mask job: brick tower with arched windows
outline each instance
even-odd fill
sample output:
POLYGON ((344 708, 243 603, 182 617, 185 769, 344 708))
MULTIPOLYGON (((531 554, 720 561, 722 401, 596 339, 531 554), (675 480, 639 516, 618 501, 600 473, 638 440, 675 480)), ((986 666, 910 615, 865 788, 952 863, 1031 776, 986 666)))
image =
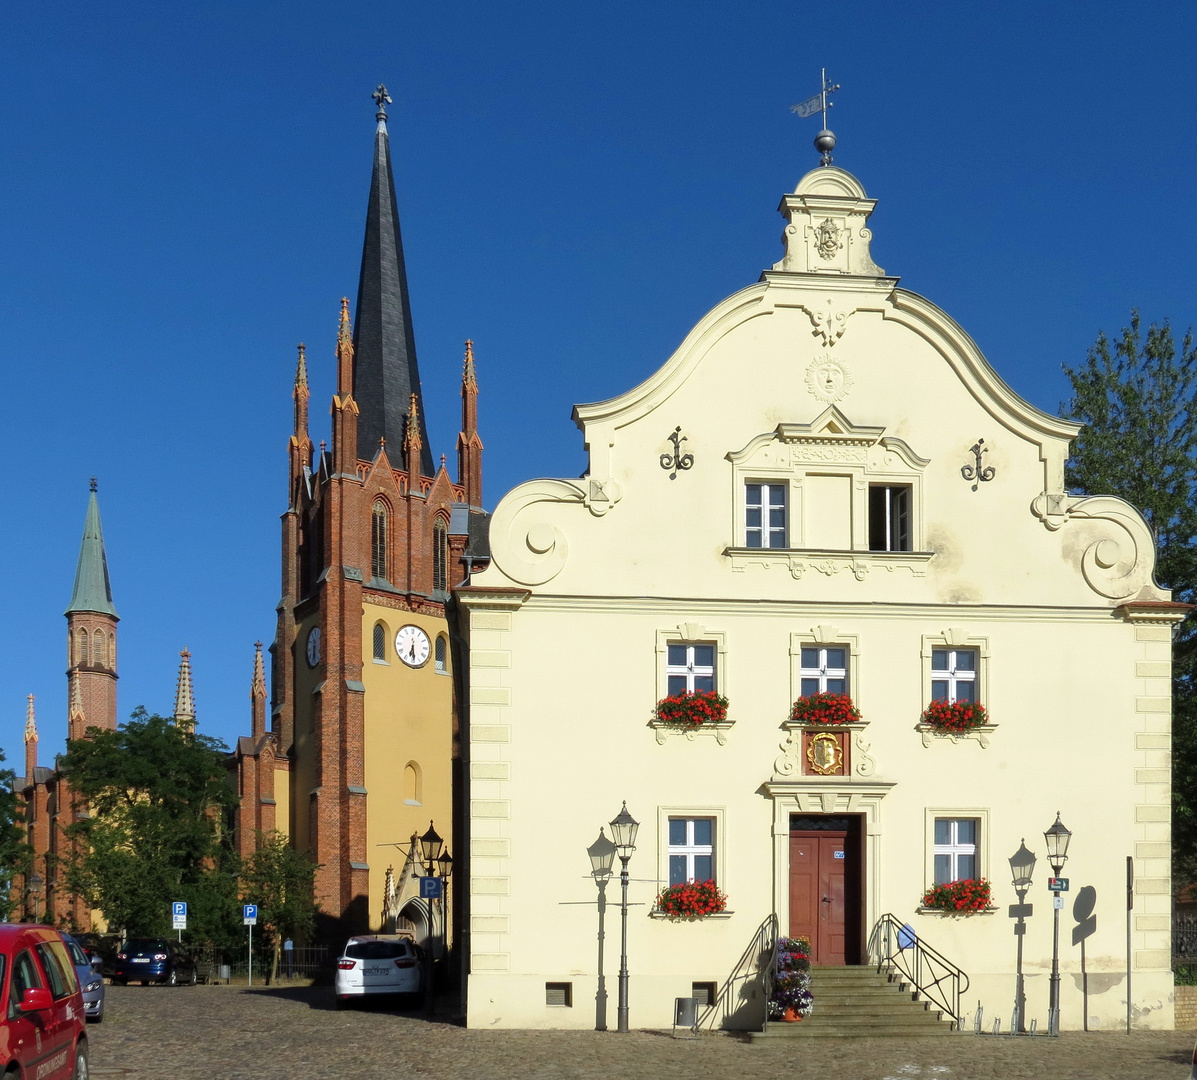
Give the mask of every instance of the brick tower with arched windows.
POLYGON ((456 481, 433 461, 425 424, 391 163, 384 88, 379 88, 373 167, 356 310, 342 299, 336 339, 331 446, 314 449, 308 430, 308 361, 302 345, 296 367, 287 510, 282 516, 282 594, 272 655, 271 704, 268 731, 254 698, 254 735, 240 740, 234 759, 241 802, 236 825, 238 847, 246 854, 269 819, 318 864, 315 895, 324 915, 341 920, 336 930, 375 928, 405 920, 419 927, 426 915, 413 894, 416 889, 409 839, 435 822, 436 831, 453 842, 455 774, 458 750, 451 592, 486 561, 486 516, 481 507, 481 441, 476 430, 477 392, 472 344, 466 343, 456 481), (397 888, 388 891, 386 869, 394 867, 397 888))

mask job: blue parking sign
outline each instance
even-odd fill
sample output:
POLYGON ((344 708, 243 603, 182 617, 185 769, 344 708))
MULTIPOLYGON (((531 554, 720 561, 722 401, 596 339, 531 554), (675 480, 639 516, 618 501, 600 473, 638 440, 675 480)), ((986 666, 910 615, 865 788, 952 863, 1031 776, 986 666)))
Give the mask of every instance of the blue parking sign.
POLYGON ((440 878, 436 877, 420 877, 420 897, 430 899, 440 899, 442 896, 442 882, 440 878))
POLYGON ((187 915, 187 902, 172 902, 172 916, 176 918, 180 917, 185 918, 187 915))
POLYGON ((256 924, 258 913, 258 906, 255 904, 245 904, 243 907, 243 922, 248 925, 252 925, 256 924))

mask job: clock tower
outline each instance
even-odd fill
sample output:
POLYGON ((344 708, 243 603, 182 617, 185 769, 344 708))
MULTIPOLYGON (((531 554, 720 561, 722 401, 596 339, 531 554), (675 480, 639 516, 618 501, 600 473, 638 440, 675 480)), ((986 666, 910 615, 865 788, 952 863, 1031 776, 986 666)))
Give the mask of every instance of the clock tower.
POLYGON ((472 343, 466 342, 456 480, 433 461, 425 423, 390 154, 385 88, 379 87, 372 177, 356 308, 342 299, 334 351, 336 391, 331 402, 332 445, 314 448, 308 432, 308 372, 305 348, 300 346, 293 391, 294 425, 289 444, 289 498, 282 519, 282 592, 272 656, 270 728, 255 715, 254 738, 240 740, 235 756, 242 799, 238 825, 240 850, 253 850, 249 834, 270 819, 316 861, 316 898, 324 916, 339 920, 327 933, 378 929, 396 918, 421 932, 427 916, 408 859, 409 840, 432 822, 457 850, 454 799, 458 753, 457 703, 459 699, 450 598, 453 590, 487 561, 486 516, 481 507, 481 443, 475 426, 477 387, 472 343), (398 890, 384 891, 390 866, 402 867, 398 890))

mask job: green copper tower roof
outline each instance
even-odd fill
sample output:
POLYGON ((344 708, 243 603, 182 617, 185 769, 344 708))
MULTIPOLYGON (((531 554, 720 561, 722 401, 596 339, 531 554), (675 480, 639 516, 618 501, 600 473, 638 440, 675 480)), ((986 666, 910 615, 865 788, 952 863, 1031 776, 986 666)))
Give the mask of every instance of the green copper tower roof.
POLYGON ((83 536, 79 554, 73 592, 69 607, 64 614, 84 611, 117 616, 113 603, 96 492, 96 483, 93 477, 86 515, 83 536))

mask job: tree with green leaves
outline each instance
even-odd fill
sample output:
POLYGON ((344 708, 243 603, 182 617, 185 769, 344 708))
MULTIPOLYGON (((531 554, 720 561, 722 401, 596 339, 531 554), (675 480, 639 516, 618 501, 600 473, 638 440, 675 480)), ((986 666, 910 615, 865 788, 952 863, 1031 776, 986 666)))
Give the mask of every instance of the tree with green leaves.
MULTIPOLYGON (((1143 329, 1138 310, 1111 343, 1103 331, 1079 367, 1063 367, 1072 385, 1073 397, 1062 405, 1062 414, 1087 425, 1074 441, 1066 476, 1068 487, 1088 495, 1120 495, 1142 512, 1156 541, 1156 583, 1172 592, 1174 601, 1197 602, 1197 349, 1190 329, 1178 347, 1168 321, 1143 329)), ((1173 829, 1174 875, 1178 884, 1197 882, 1197 622, 1191 617, 1179 626, 1174 643, 1173 676, 1173 829)))
POLYGON ((257 848, 244 862, 241 880, 244 899, 258 905, 258 929, 272 951, 272 964, 268 982, 277 979, 281 942, 287 938, 308 940, 314 927, 316 909, 313 900, 315 864, 307 854, 293 849, 282 832, 257 833, 257 848))
MULTIPOLYGON (((19 897, 14 897, 12 890, 13 880, 18 875, 27 877, 32 869, 33 848, 27 843, 22 801, 15 790, 15 773, 10 769, 0 769, 0 919, 7 921, 18 904, 19 897)), ((0 749, 0 763, 7 759, 0 749)))
POLYGON ((170 720, 139 709, 116 732, 91 728, 86 739, 71 741, 61 767, 72 788, 88 805, 89 816, 68 827, 68 834, 78 841, 66 870, 67 887, 103 912, 110 927, 134 935, 162 936, 170 931, 169 904, 179 899, 189 902, 189 936, 220 943, 236 941, 237 861, 227 841, 226 816, 237 801, 225 769, 226 746, 215 738, 196 734, 170 720))

